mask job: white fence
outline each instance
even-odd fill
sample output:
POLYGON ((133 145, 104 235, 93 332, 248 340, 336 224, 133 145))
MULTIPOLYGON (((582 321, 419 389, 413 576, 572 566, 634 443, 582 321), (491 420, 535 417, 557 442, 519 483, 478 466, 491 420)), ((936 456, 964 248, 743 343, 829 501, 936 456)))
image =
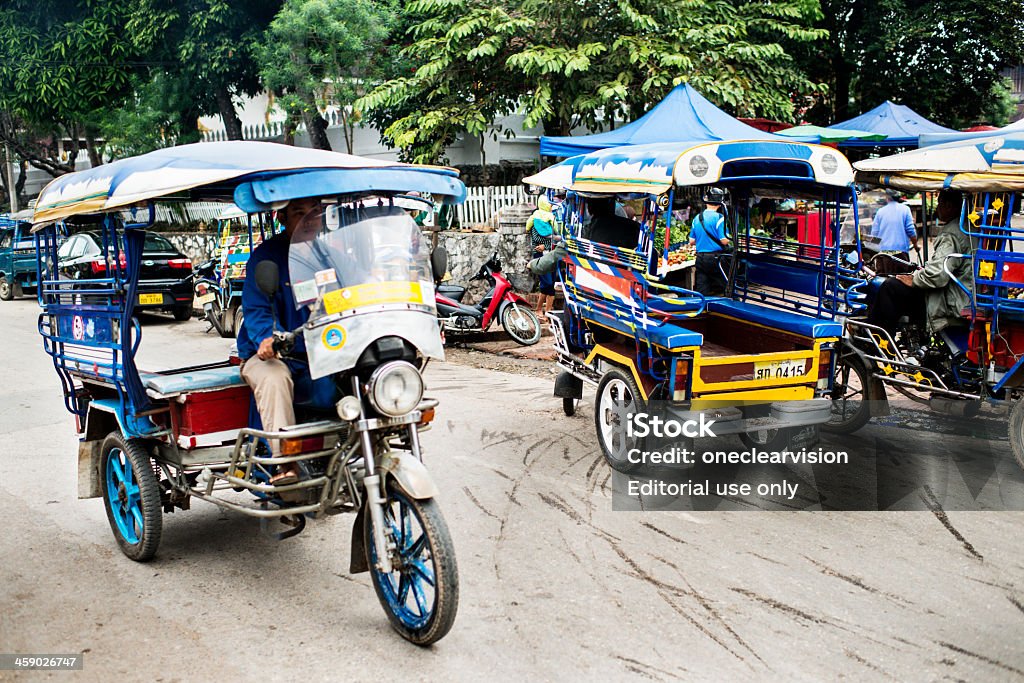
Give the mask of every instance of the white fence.
MULTIPOLYGON (((502 208, 533 200, 525 192, 522 185, 491 187, 467 187, 467 197, 464 203, 456 206, 459 224, 465 227, 476 225, 487 224, 502 208)), ((161 204, 156 206, 156 220, 171 223, 190 223, 200 221, 210 224, 227 208, 227 204, 215 202, 177 202, 172 204, 161 204)))
POLYGON ((470 187, 465 202, 456 207, 460 225, 464 227, 488 223, 500 209, 520 203, 525 202, 529 199, 522 184, 512 186, 484 187, 470 187))

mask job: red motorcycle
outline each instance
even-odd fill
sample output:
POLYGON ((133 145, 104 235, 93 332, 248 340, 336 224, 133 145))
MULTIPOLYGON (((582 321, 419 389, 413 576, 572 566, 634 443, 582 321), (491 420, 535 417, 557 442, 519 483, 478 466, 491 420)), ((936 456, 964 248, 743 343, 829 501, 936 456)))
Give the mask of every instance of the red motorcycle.
MULTIPOLYGON (((502 326, 513 340, 524 346, 536 344, 541 336, 541 324, 524 297, 515 292, 511 284, 501 272, 501 265, 496 252, 480 269, 470 281, 487 280, 491 287, 477 304, 468 304, 461 302, 466 292, 466 287, 438 284, 436 290, 436 305, 438 316, 443 328, 447 333, 458 334, 481 332, 487 331, 496 318, 500 320, 502 326)), ((434 251, 435 266, 447 263, 447 255, 441 248, 434 251)), ((446 272, 446 266, 434 270, 441 273, 446 272)))

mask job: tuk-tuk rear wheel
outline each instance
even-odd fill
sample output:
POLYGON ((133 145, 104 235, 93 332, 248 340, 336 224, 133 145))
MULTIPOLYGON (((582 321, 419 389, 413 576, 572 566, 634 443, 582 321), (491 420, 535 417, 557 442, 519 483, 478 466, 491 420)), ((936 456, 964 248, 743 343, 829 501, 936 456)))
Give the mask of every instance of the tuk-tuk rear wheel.
POLYGON ((604 375, 599 383, 595 399, 595 423, 599 443, 606 462, 614 469, 620 472, 629 473, 639 468, 642 463, 630 463, 626 454, 633 448, 643 449, 643 438, 627 436, 627 415, 645 412, 646 408, 645 402, 632 376, 626 372, 617 368, 610 370, 604 375))
POLYGON ((162 509, 159 485, 151 460, 144 447, 136 440, 126 439, 118 432, 113 432, 102 443, 101 471, 103 495, 108 521, 122 552, 130 559, 141 562, 149 560, 155 555, 162 533, 162 509))
POLYGON ((232 308, 232 318, 231 333, 224 336, 232 337, 236 337, 244 321, 244 313, 241 305, 239 304, 232 308))
POLYGON ((829 421, 821 425, 822 430, 830 433, 845 434, 851 433, 863 427, 871 419, 869 397, 871 376, 868 370, 855 355, 841 355, 837 358, 833 382, 832 411, 829 421))
POLYGON ((14 289, 9 280, 4 276, 0 276, 0 300, 9 301, 14 298, 14 289))

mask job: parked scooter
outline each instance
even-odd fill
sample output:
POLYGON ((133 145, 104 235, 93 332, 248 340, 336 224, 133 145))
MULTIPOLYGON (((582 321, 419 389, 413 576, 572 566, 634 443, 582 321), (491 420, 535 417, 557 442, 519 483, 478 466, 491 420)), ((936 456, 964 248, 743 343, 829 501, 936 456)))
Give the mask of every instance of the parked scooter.
MULTIPOLYGON (((496 318, 500 320, 502 326, 513 340, 524 346, 536 344, 541 336, 541 324, 524 297, 515 292, 510 282, 502 273, 500 260, 495 252, 470 281, 487 280, 490 288, 477 304, 462 303, 467 288, 459 286, 438 284, 435 292, 438 317, 446 333, 455 334, 486 332, 496 318)), ((435 271, 446 272, 447 256, 442 247, 434 250, 435 271), (445 267, 437 268, 442 260, 445 267)))
POLYGON ((203 307, 203 318, 211 326, 205 331, 216 330, 221 337, 233 337, 235 331, 242 327, 242 306, 233 311, 228 308, 224 299, 224 289, 217 280, 217 260, 211 259, 196 266, 193 270, 193 289, 196 294, 196 303, 203 307), (226 315, 237 315, 237 321, 231 321, 226 315))

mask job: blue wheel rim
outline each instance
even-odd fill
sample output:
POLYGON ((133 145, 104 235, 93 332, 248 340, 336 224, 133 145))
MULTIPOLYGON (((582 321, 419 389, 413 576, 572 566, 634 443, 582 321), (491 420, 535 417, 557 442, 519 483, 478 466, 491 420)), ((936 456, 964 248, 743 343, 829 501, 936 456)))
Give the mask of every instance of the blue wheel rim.
POLYGON ((131 544, 137 544, 141 539, 144 528, 144 519, 141 502, 140 488, 130 461, 120 448, 114 448, 108 455, 105 476, 110 509, 118 531, 124 540, 131 544))
POLYGON ((392 491, 384 511, 385 523, 390 530, 398 551, 399 560, 388 575, 376 569, 377 552, 371 535, 370 541, 371 567, 389 609, 405 627, 414 630, 422 628, 429 622, 434 613, 436 598, 436 578, 435 567, 430 547, 422 521, 416 511, 405 497, 392 491))

